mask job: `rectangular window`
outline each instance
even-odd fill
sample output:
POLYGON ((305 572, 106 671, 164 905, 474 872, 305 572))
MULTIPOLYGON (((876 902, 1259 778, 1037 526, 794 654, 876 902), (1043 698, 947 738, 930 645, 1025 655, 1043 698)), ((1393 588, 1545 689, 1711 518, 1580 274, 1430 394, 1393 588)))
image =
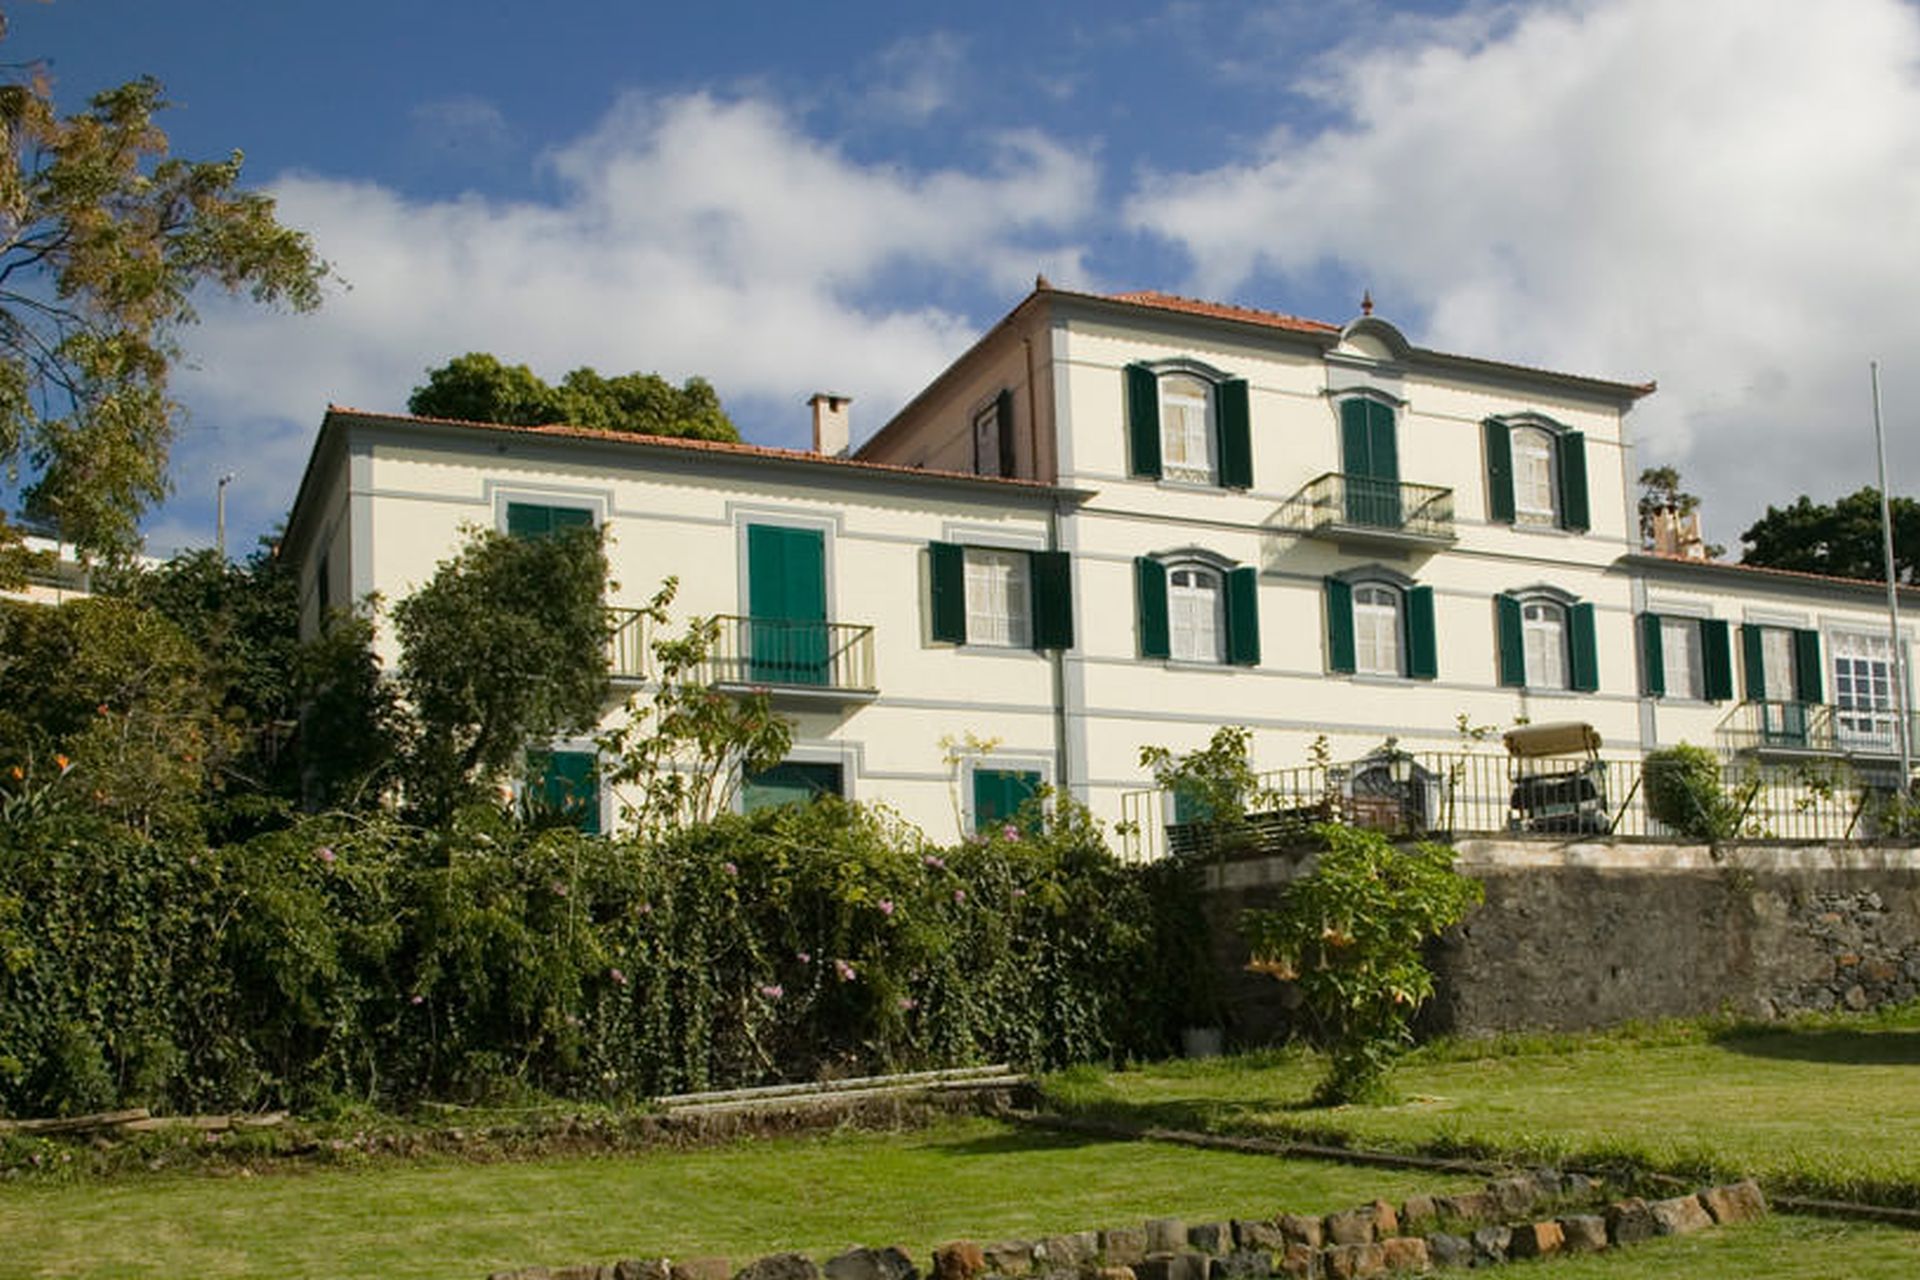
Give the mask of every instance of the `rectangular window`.
POLYGON ((1037 770, 975 767, 972 772, 972 825, 976 832, 988 830, 996 825, 1014 822, 1023 806, 1038 792, 1043 782, 1042 774, 1037 770))
POLYGON ((1558 523, 1557 499, 1558 489, 1555 467, 1555 442, 1545 431, 1537 428, 1518 428, 1513 431, 1511 444, 1514 488, 1515 518, 1518 523, 1552 526, 1558 523))
POLYGON ((1168 374, 1159 379, 1161 440, 1163 473, 1167 478, 1211 485, 1216 482, 1218 463, 1213 425, 1212 388, 1206 381, 1190 375, 1168 374))
POLYGON ((1360 586, 1353 591, 1355 650, 1355 668, 1359 673, 1394 676, 1403 674, 1401 649, 1403 630, 1398 592, 1390 588, 1374 586, 1360 586))
POLYGON ((1699 700, 1704 697, 1704 664, 1701 626, 1694 618, 1664 618, 1660 620, 1662 668, 1666 696, 1699 700))
POLYGON ((1795 633, 1789 629, 1777 627, 1766 627, 1761 630, 1762 678, 1761 698, 1769 702, 1791 702, 1796 700, 1795 677, 1795 633))
POLYGON ((1032 643, 1031 616, 1030 554, 1022 551, 1007 551, 968 547, 965 552, 966 601, 967 605, 966 636, 967 643, 1007 647, 1030 647, 1032 643))
POLYGON ((568 528, 594 526, 594 512, 586 508, 517 502, 509 502, 506 512, 506 532, 513 537, 545 537, 568 528))
POLYGON ((1522 615, 1525 685, 1535 688, 1563 689, 1568 687, 1564 614, 1558 605, 1542 603, 1525 604, 1522 615))
POLYGON ((530 810, 556 816, 589 834, 598 834, 601 830, 600 798, 596 755, 590 751, 555 749, 530 756, 529 763, 533 780, 526 790, 524 801, 530 810))
POLYGON ((787 804, 806 804, 828 795, 839 796, 844 794, 843 765, 833 762, 785 761, 768 769, 747 776, 742 783, 741 805, 744 812, 750 813, 787 804))
POLYGON ((1891 750, 1897 746, 1891 645, 1886 635, 1854 632, 1834 632, 1831 642, 1834 679, 1835 723, 1842 745, 1851 749, 1891 750))

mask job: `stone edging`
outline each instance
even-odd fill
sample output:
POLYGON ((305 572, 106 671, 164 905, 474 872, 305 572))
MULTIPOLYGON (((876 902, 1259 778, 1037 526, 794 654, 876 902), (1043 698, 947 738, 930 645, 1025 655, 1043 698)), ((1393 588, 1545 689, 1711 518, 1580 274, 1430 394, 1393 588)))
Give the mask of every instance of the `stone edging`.
MULTIPOLYGON (((1268 1219, 1192 1224, 1168 1217, 1126 1227, 986 1245, 960 1240, 934 1250, 928 1280, 1292 1280, 1354 1280, 1603 1250, 1760 1218, 1768 1211, 1765 1196, 1752 1180, 1652 1202, 1636 1197, 1605 1203, 1599 1183, 1582 1175, 1542 1170, 1491 1180, 1481 1190, 1442 1196, 1413 1195, 1398 1207, 1384 1200, 1319 1217, 1287 1213, 1268 1219)), ((493 1272, 488 1280, 922 1280, 923 1274, 904 1248, 853 1248, 820 1265, 801 1253, 770 1254, 735 1270, 726 1258, 650 1259, 493 1272)))

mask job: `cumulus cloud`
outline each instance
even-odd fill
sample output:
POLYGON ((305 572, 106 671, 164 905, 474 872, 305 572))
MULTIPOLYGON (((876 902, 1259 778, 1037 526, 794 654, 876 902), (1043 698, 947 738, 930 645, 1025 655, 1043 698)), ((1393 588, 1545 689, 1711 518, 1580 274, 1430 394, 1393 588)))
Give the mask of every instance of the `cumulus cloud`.
POLYGON ((1618 377, 1657 377, 1662 390, 1633 414, 1643 464, 1675 460, 1708 501, 1709 534, 1730 543, 1763 506, 1808 491, 1825 498, 1872 480, 1866 361, 1884 358, 1897 488, 1920 489, 1920 308, 1920 12, 1898 0, 1832 0, 1815 8, 1786 0, 1582 0, 1533 6, 1476 5, 1440 21, 1395 23, 1378 43, 1350 46, 1324 60, 1304 88, 1335 116, 1333 126, 1306 136, 1278 128, 1241 161, 1198 172, 1159 171, 1145 175, 1125 209, 1129 225, 1178 243, 1191 261, 1190 289, 1212 295, 1321 278, 1330 267, 1371 285, 1387 316, 1413 321, 1413 338, 1428 345, 1618 377), (1905 434, 1892 410, 1904 395, 1905 434))
POLYGON ((244 438, 247 467, 279 474, 246 490, 267 519, 289 501, 312 429, 328 401, 397 410, 427 368, 468 349, 528 362, 551 379, 578 365, 710 378, 753 439, 796 444, 804 434, 806 394, 828 388, 854 395, 862 427, 870 431, 977 335, 978 320, 958 309, 902 300, 887 286, 904 273, 966 281, 964 304, 990 314, 1020 296, 1038 268, 1060 281, 1085 275, 1074 238, 1093 207, 1098 177, 1093 163, 1036 131, 990 138, 976 165, 925 170, 854 159, 767 99, 633 95, 620 100, 593 131, 543 157, 559 195, 551 201, 412 200, 376 184, 294 175, 274 184, 283 220, 307 230, 347 284, 315 316, 266 318, 241 306, 211 305, 191 344, 204 357, 178 384, 203 428, 183 440, 177 473, 183 493, 197 492, 244 438))

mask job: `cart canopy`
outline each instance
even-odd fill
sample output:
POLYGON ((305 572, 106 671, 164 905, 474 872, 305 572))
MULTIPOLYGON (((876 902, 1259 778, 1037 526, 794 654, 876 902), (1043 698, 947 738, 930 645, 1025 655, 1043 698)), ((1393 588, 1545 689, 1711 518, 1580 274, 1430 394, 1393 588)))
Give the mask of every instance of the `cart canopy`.
POLYGON ((1518 758, 1596 754, 1601 744, 1601 737, 1591 724, 1583 722, 1555 722, 1523 726, 1507 732, 1503 740, 1511 756, 1518 758))

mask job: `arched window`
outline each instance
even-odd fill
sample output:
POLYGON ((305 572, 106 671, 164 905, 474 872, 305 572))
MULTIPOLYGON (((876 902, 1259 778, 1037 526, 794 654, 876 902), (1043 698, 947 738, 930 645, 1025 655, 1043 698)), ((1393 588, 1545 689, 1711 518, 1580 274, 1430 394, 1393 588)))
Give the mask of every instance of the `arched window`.
POLYGON ((1221 574, 1196 564, 1168 568, 1168 606, 1170 658, 1180 661, 1218 663, 1225 660, 1225 598, 1221 574))
POLYGON ((1567 633, 1566 612, 1560 604, 1551 601, 1535 600, 1522 603, 1522 633, 1524 645, 1525 682, 1528 687, 1563 689, 1568 687, 1567 633))
POLYGON ((1551 433, 1538 426, 1521 426, 1513 429, 1511 434, 1515 519, 1520 524, 1554 526, 1560 524, 1559 489, 1556 465, 1556 441, 1551 433))
POLYGON ((1353 588, 1353 603, 1355 650, 1355 669, 1358 673, 1396 676, 1405 674, 1403 637, 1405 633, 1401 592, 1390 585, 1362 584, 1353 588))
POLYGON ((1204 484, 1217 484, 1218 466, 1212 384, 1192 374, 1170 373, 1159 377, 1161 444, 1164 476, 1171 479, 1204 484))

